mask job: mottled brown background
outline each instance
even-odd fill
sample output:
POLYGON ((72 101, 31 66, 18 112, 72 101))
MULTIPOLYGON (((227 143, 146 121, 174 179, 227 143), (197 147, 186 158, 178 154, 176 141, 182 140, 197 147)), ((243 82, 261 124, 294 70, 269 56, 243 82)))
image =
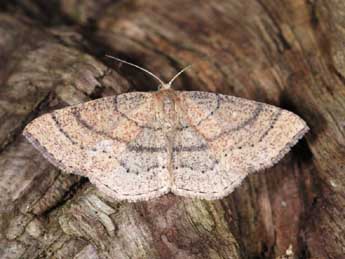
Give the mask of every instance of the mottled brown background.
POLYGON ((2 1, 0 3, 0 252, 0 258, 251 258, 345 258, 345 161, 345 2, 341 0, 154 0, 49 0, 2 1), (312 130, 275 168, 248 177, 236 191, 222 200, 210 202, 177 197, 170 195, 152 201, 133 204, 116 202, 102 195, 85 179, 62 173, 47 162, 21 135, 22 128, 36 116, 53 109, 104 96, 136 90, 152 90, 156 88, 156 82, 139 71, 104 58, 104 54, 112 54, 148 68, 166 80, 183 67, 192 63, 197 64, 175 83, 177 89, 211 91, 243 97, 276 105, 303 116, 312 130))

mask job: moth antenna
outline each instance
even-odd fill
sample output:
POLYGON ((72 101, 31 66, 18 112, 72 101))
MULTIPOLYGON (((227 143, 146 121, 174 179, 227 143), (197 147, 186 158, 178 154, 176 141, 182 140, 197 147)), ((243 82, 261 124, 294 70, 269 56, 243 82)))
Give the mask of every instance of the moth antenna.
POLYGON ((148 70, 141 67, 137 65, 127 61, 123 60, 119 58, 108 55, 104 55, 107 57, 118 61, 137 68, 145 72, 150 75, 154 78, 159 81, 162 86, 166 84, 157 76, 148 70))
POLYGON ((167 85, 171 87, 172 84, 175 80, 177 78, 184 72, 192 66, 193 65, 188 65, 188 66, 179 71, 168 83, 167 85))

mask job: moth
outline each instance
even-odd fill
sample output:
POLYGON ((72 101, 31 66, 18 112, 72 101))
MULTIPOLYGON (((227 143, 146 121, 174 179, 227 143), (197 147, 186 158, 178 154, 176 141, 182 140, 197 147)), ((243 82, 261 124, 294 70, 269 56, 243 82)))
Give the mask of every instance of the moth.
POLYGON ((171 88, 172 83, 186 68, 177 73, 169 83, 165 83, 151 72, 134 64, 116 58, 115 59, 138 68, 148 73, 159 81, 160 85, 156 92, 132 92, 99 99, 57 110, 40 116, 27 125, 22 134, 54 165, 65 172, 85 176, 102 192, 118 200, 138 201, 157 197, 170 192, 179 195, 210 200, 222 198, 232 192, 248 174, 270 167, 281 159, 300 138, 309 130, 304 120, 293 113, 271 105, 216 93, 196 91, 177 91, 171 88))

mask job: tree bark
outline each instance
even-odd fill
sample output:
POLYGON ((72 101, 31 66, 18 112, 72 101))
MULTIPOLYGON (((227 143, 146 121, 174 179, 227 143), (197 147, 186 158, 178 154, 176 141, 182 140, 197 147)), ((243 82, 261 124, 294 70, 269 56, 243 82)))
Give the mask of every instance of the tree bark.
POLYGON ((228 0, 207 1, 195 0, 132 0, 116 1, 74 0, 3 1, 0 5, 0 258, 268 258, 345 258, 345 158, 345 22, 344 18, 345 4, 342 0, 282 0, 250 0, 246 1, 228 0), (109 54, 131 61, 148 69, 167 81, 179 70, 190 64, 195 64, 174 85, 176 89, 209 91, 238 96, 275 105, 293 111, 306 120, 312 131, 278 164, 269 170, 248 176, 233 193, 221 200, 208 201, 178 197, 171 194, 150 201, 137 203, 117 202, 99 192, 86 178, 65 174, 50 165, 20 134, 27 123, 40 114, 62 107, 105 96, 137 90, 146 91, 155 90, 158 83, 140 71, 104 58, 104 54, 109 54))

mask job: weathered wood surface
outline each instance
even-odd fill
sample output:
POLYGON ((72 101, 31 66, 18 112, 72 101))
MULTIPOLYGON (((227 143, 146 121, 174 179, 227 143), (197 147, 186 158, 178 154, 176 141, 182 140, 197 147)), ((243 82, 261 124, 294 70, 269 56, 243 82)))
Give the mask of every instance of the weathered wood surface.
POLYGON ((344 2, 340 0, 292 0, 288 1, 260 0, 239 1, 235 0, 199 1, 195 0, 129 1, 28 0, 0 2, 0 258, 296 258, 345 258, 345 65, 344 2), (104 96, 135 90, 154 90, 157 83, 141 72, 105 59, 103 54, 110 54, 130 60, 149 69, 165 79, 169 79, 176 71, 189 64, 196 64, 175 85, 177 89, 214 91, 266 102, 294 111, 305 119, 312 130, 275 168, 250 176, 234 193, 221 200, 210 202, 177 197, 170 195, 151 201, 132 204, 115 202, 100 193, 85 179, 61 173, 43 159, 20 134, 25 124, 38 115, 53 109, 104 96))

